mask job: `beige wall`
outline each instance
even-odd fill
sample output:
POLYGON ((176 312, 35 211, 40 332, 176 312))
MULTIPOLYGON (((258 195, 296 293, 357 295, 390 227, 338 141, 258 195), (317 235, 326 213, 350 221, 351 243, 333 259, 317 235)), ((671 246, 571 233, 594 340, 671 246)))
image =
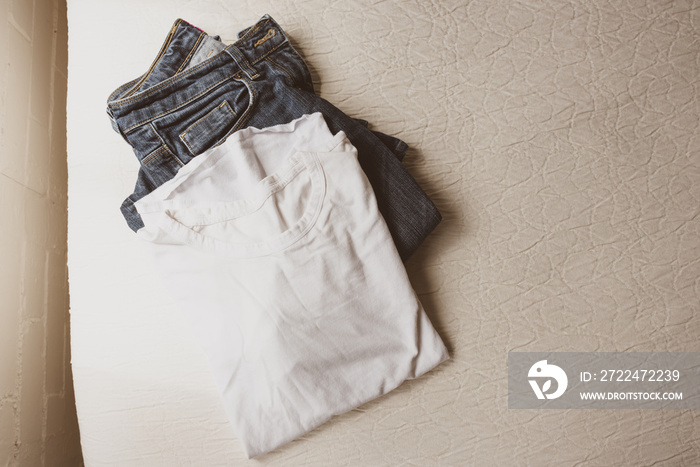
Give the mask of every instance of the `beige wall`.
POLYGON ((67 62, 67 33, 65 0, 0 0, 0 381, 0 466, 74 466, 82 464, 69 360, 68 291, 66 268, 66 196, 67 186, 65 125, 67 62))

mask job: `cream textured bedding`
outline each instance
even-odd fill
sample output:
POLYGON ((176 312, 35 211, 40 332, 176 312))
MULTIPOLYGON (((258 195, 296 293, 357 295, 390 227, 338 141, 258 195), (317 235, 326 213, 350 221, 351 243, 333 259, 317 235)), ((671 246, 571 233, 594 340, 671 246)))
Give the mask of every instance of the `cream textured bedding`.
POLYGON ((68 141, 69 195, 69 260, 73 373, 84 455, 87 466, 365 465, 575 465, 691 465, 700 463, 700 419, 694 410, 508 410, 506 354, 510 351, 700 351, 700 88, 700 4, 680 1, 383 1, 155 0, 68 0, 69 38, 68 141), (249 462, 228 425, 203 356, 147 255, 147 248, 125 224, 118 207, 132 189, 139 164, 128 145, 111 128, 105 110, 105 99, 116 86, 146 71, 174 20, 180 17, 227 41, 267 12, 279 22, 310 66, 318 93, 351 116, 371 121, 372 128, 402 138, 412 147, 404 162, 442 211, 444 221, 407 265, 410 280, 452 358, 435 370, 358 409, 335 418, 302 438, 249 462))

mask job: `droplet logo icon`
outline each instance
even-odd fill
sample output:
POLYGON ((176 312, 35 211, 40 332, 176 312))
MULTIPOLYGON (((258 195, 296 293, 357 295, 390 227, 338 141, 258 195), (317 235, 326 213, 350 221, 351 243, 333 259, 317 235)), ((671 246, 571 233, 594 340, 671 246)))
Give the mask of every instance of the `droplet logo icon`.
POLYGON ((546 360, 542 360, 535 363, 530 369, 528 373, 528 378, 536 378, 528 380, 538 399, 555 399, 561 396, 567 388, 568 382, 566 372, 556 365, 548 364, 546 360), (556 390, 550 393, 547 392, 551 389, 553 380, 556 381, 556 390), (541 387, 539 381, 543 381, 541 387))

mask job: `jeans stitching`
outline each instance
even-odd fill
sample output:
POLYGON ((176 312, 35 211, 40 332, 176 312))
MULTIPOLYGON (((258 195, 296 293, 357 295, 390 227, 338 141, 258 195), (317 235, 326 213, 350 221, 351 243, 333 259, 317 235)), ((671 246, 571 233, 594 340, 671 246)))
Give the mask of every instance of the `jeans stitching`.
POLYGON ((209 118, 212 114, 218 110, 223 109, 224 107, 228 110, 235 120, 237 116, 236 112, 232 109, 229 103, 225 100, 222 103, 213 109, 193 124, 187 128, 184 132, 179 135, 179 137, 193 155, 196 155, 193 149, 185 138, 189 132, 209 118))
POLYGON ((240 119, 226 135, 219 141, 224 142, 228 137, 230 135, 239 129, 247 120, 254 107, 257 102, 257 94, 253 86, 249 83, 241 76, 240 80, 246 87, 249 91, 250 95, 250 99, 249 106, 241 116, 240 119))
POLYGON ((108 99, 108 103, 111 102, 117 98, 118 94, 124 90, 129 88, 143 78, 143 75, 139 76, 139 77, 132 80, 120 86, 114 91, 112 93, 109 97, 108 99))
POLYGON ((260 39, 254 43, 254 47, 257 47, 276 35, 276 31, 274 28, 270 28, 263 38, 260 39))
POLYGON ((177 76, 171 77, 141 94, 136 95, 124 101, 118 101, 111 104, 113 107, 117 107, 129 104, 140 99, 148 96, 158 91, 164 87, 175 82, 196 70, 209 61, 214 59, 216 57, 212 57, 212 58, 193 67, 181 73, 177 76), (177 77, 178 80, 172 79, 177 77))
MULTIPOLYGON (((129 98, 125 96, 110 104, 113 107, 118 107, 129 104, 140 99, 148 96, 166 86, 176 81, 174 76, 159 84, 158 84, 141 94, 135 95, 129 98)), ((177 77, 178 80, 182 78, 204 66, 204 65, 220 56, 223 51, 215 56, 181 73, 177 77)), ((250 65, 254 65, 264 59, 279 48, 287 43, 285 40, 264 54, 256 58, 254 61, 250 62, 250 65)), ((241 67, 236 64, 236 66, 241 67)))
POLYGON ((251 66, 256 64, 265 59, 274 52, 275 52, 281 47, 287 43, 288 42, 282 42, 269 51, 262 55, 258 57, 252 62, 250 62, 251 66))
POLYGON ((195 42, 194 46, 193 46, 185 59, 178 69, 175 74, 179 74, 182 70, 190 60, 192 56, 197 48, 198 45, 200 44, 205 33, 204 32, 200 33, 200 34, 195 42))
POLYGON ((150 117, 144 120, 139 122, 124 130, 125 134, 126 133, 140 126, 164 115, 175 111, 189 104, 203 95, 209 92, 231 78, 234 78, 240 73, 238 72, 235 74, 227 77, 214 84, 176 107, 168 109, 156 115, 150 117))
POLYGON ((171 156, 175 159, 177 163, 179 163, 181 167, 185 165, 185 163, 178 157, 174 151, 170 150, 167 144, 155 127, 151 121, 148 125, 159 140, 161 141, 162 145, 171 156))
POLYGON ((256 70, 248 60, 240 49, 236 47, 230 47, 226 49, 226 53, 228 53, 234 61, 238 67, 248 75, 250 79, 256 79, 259 75, 256 70), (229 51, 231 49, 235 49, 237 52, 237 54, 229 51), (240 57, 237 56, 240 55, 240 57))
POLYGON ((242 37, 238 38, 238 39, 234 44, 234 45, 240 42, 245 40, 263 27, 271 21, 270 19, 266 19, 265 21, 258 24, 254 26, 242 37))
POLYGON ((133 94, 138 88, 150 75, 165 53, 165 52, 171 43, 175 32, 181 23, 181 20, 178 19, 175 23, 171 29, 169 34, 158 55, 151 65, 149 69, 131 89, 130 91, 125 94, 122 98, 126 98, 133 94))
POLYGON ((163 146, 161 146, 146 157, 141 161, 142 165, 146 166, 148 165, 154 160, 163 152, 167 150, 167 148, 163 146))

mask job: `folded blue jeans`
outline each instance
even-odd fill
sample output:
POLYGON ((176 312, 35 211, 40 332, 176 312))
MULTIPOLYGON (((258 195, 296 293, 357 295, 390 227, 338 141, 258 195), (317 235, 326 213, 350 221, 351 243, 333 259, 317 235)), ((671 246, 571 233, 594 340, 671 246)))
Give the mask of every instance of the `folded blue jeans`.
POLYGON ((133 203, 175 176, 179 169, 199 154, 221 143, 232 133, 248 126, 263 128, 291 121, 305 114, 321 112, 332 132, 343 131, 358 150, 358 159, 375 193, 379 208, 387 224, 399 253, 404 260, 412 254, 441 220, 440 212, 400 162, 407 147, 401 140, 367 129, 367 122, 354 119, 314 93, 312 80, 305 62, 292 46, 282 28, 266 14, 253 26, 241 31, 236 43, 229 45, 180 19, 175 22, 158 55, 145 74, 121 86, 109 96, 107 108, 113 127, 132 147, 141 165, 133 193, 123 202, 121 210, 130 228, 135 231, 144 225, 133 203))

